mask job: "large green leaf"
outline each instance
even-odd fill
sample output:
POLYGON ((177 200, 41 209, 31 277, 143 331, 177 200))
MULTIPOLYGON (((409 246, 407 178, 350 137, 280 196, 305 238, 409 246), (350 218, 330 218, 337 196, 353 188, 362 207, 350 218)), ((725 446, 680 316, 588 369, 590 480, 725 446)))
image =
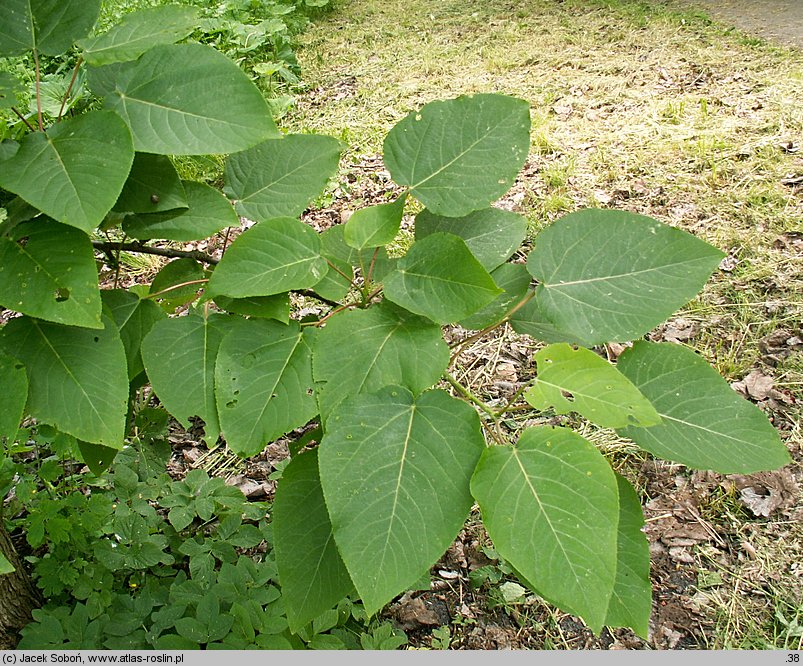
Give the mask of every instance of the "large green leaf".
POLYGON ((593 445, 572 431, 561 428, 538 427, 525 430, 515 447, 494 446, 485 450, 472 480, 471 489, 481 508, 484 524, 499 554, 531 583, 539 594, 562 609, 581 616, 593 631, 598 632, 604 623, 615 581, 617 556, 617 529, 619 514, 617 483, 613 472, 604 458, 593 445))
POLYGON ((525 392, 524 397, 529 404, 540 411, 552 407, 557 414, 565 414, 574 411, 603 427, 617 428, 630 425, 649 426, 660 423, 661 419, 652 405, 628 379, 612 365, 592 351, 581 347, 575 348, 565 343, 557 343, 540 350, 534 357, 537 364, 537 377, 533 386, 525 392))
POLYGON ((301 214, 312 199, 323 190, 327 182, 336 172, 342 147, 339 141, 329 136, 296 134, 263 142, 245 151, 231 155, 227 159, 224 173, 226 194, 233 199, 238 213, 252 220, 259 221, 276 217, 295 217, 301 214))
POLYGON ((134 60, 151 48, 163 44, 171 44, 184 38, 192 32, 196 23, 197 9, 175 5, 147 8, 125 15, 120 22, 105 33, 81 40, 77 44, 83 51, 83 58, 89 65, 96 66, 125 61, 134 60))
POLYGON ((375 393, 358 395, 343 402, 332 412, 319 452, 320 477, 336 542, 353 582, 368 612, 372 614, 413 583, 440 557, 455 537, 467 517, 473 502, 469 488, 471 476, 484 447, 478 414, 471 407, 440 390, 427 391, 416 398, 405 387, 389 386, 375 393))
POLYGON ((291 290, 312 287, 325 275, 327 268, 326 260, 320 255, 320 241, 315 231, 297 219, 282 217, 264 221, 254 226, 239 236, 228 249, 212 275, 207 290, 213 296, 222 295, 238 298, 257 296, 267 296, 291 290))
POLYGON ((220 343, 230 328, 231 315, 213 314, 206 317, 194 313, 187 316, 167 319, 157 322, 143 340, 141 347, 142 359, 154 390, 165 407, 184 427, 189 427, 189 417, 199 416, 205 422, 205 440, 213 446, 220 432, 214 393, 214 369, 220 343))
POLYGON ((496 208, 485 208, 458 218, 436 215, 426 208, 415 217, 415 238, 419 239, 438 232, 451 233, 463 239, 473 254, 487 271, 492 271, 508 259, 520 246, 526 236, 527 228, 527 220, 516 213, 496 208))
POLYGON ((321 487, 318 469, 318 450, 314 449, 296 456, 284 470, 277 488, 273 508, 273 522, 274 550, 283 593, 282 597, 290 629, 295 632, 335 605, 353 590, 353 584, 338 552, 333 537, 331 524, 321 487))
POLYGON ((549 320, 541 308, 536 298, 531 298, 527 303, 510 316, 510 324, 517 333, 525 334, 546 342, 560 342, 565 341, 590 347, 595 346, 593 331, 590 336, 587 332, 576 332, 568 333, 560 329, 549 320))
POLYGON ((508 315, 509 311, 526 297, 531 280, 530 276, 524 264, 505 263, 493 270, 490 275, 496 284, 503 292, 487 305, 458 323, 465 328, 478 330, 496 323, 508 315))
POLYGON ((644 520, 639 497, 628 481, 620 475, 616 474, 619 497, 619 511, 616 582, 606 614, 605 625, 613 627, 630 627, 640 636, 647 639, 652 602, 652 590, 650 580, 650 557, 648 540, 642 531, 644 520))
POLYGON ((45 219, 19 224, 14 230, 15 241, 8 237, 0 238, 0 302, 6 307, 38 318, 63 324, 102 329, 100 292, 98 286, 98 275, 92 246, 86 234, 73 228, 45 219))
POLYGON ((510 188, 528 153, 530 121, 528 104, 522 100, 501 95, 479 94, 446 101, 434 101, 400 121, 388 134, 384 142, 384 161, 395 182, 411 189, 412 194, 436 214, 458 217, 487 206, 510 188))
POLYGON ((709 469, 725 474, 732 473, 745 474, 778 468, 790 462, 790 457, 777 432, 758 408, 740 397, 706 361, 691 350, 676 344, 639 341, 632 348, 624 352, 618 362, 618 368, 652 403, 662 418, 661 425, 645 428, 630 427, 618 431, 652 454, 696 468, 709 469))
POLYGON ((117 449, 122 448, 127 407, 128 391, 125 351, 116 327, 110 319, 104 319, 105 328, 99 330, 59 325, 24 316, 11 320, 2 331, 2 344, 7 352, 20 360, 26 367, 29 382, 28 413, 35 418, 79 439, 117 449))
POLYGON ((0 438, 5 438, 12 441, 16 435, 23 416, 28 394, 28 381, 24 364, 0 351, 0 438))
POLYGON ((100 223, 115 203, 127 178, 134 156, 130 132, 118 115, 107 111, 91 111, 52 126, 46 133, 36 132, 30 133, 23 138, 19 149, 11 158, 0 163, 0 187, 15 193, 43 212, 56 220, 89 232, 100 223))
POLYGON ((315 416, 318 411, 313 389, 311 349, 299 325, 294 322, 288 325, 268 320, 257 319, 242 321, 223 338, 217 356, 215 374, 216 399, 221 427, 229 448, 241 456, 256 455, 269 443, 293 429, 302 426, 315 416))
POLYGON ((350 246, 358 250, 386 245, 394 239, 399 231, 404 209, 407 193, 403 193, 394 202, 376 205, 361 209, 355 212, 346 223, 344 229, 344 240, 350 246))
POLYGON ((418 393, 434 385, 440 378, 449 363, 449 351, 438 326, 386 303, 366 309, 341 313, 331 318, 317 336, 313 349, 313 371, 321 414, 326 419, 334 407, 347 397, 363 392, 373 392, 387 385, 398 384, 418 393), (344 355, 344 341, 348 341, 349 353, 344 355))
POLYGON ((140 349, 144 338, 156 322, 165 318, 165 314, 159 306, 151 300, 141 299, 134 293, 120 289, 101 291, 104 308, 106 312, 113 320, 117 326, 126 353, 129 382, 144 370, 140 349))
POLYGON ((220 308, 226 311, 251 317, 274 319, 286 324, 289 322, 290 312, 289 294, 285 293, 262 297, 253 297, 238 299, 222 296, 215 297, 214 301, 220 308))
POLYGON ((132 166, 124 186, 114 207, 115 211, 126 213, 154 213, 188 207, 187 197, 178 174, 170 159, 166 156, 146 153, 135 153, 132 166))
POLYGON ((137 61, 126 64, 123 75, 117 87, 108 94, 107 101, 129 124, 137 151, 177 155, 227 153, 243 150, 278 134, 265 101, 260 91, 234 62, 210 47, 198 44, 159 45, 143 54, 137 61))
POLYGON ((384 292, 387 299, 413 312, 427 317, 441 324, 453 322, 472 314, 495 299, 502 291, 471 252, 463 240, 451 234, 435 233, 417 241, 403 258, 399 260, 396 269, 384 279, 384 292))
POLYGON ((128 216, 123 223, 123 229, 128 236, 143 240, 155 238, 179 241, 188 241, 206 238, 227 227, 239 225, 239 219, 230 203, 219 191, 203 183, 183 180, 181 184, 185 193, 188 208, 128 216))
POLYGON ((62 54, 70 48, 74 41, 86 35, 95 23, 100 10, 101 0, 4 0, 0 5, 0 56, 20 55, 35 48, 41 53, 54 56, 62 54))
POLYGON ((644 216, 622 211, 590 209, 568 214, 540 233, 528 258, 528 270, 540 282, 535 299, 543 316, 566 335, 561 341, 595 344, 618 340, 633 340, 643 335, 696 295, 724 256, 722 252, 688 233, 644 216))

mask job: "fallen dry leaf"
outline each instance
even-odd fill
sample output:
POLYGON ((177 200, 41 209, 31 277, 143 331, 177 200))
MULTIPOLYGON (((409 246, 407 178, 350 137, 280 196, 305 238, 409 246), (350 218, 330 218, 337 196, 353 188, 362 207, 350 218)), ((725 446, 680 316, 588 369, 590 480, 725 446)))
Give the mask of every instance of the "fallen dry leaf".
POLYGON ((800 495, 800 491, 793 475, 787 468, 770 472, 760 472, 749 476, 739 475, 727 475, 725 483, 732 482, 740 492, 742 501, 754 515, 767 517, 772 513, 795 505, 800 495))

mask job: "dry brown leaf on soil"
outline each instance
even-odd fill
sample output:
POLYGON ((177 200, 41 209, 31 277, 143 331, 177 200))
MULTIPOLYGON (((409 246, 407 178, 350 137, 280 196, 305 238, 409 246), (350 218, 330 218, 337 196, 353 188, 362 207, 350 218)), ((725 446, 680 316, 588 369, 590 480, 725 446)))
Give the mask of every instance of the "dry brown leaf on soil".
POLYGON ((769 472, 760 472, 749 476, 739 475, 727 475, 725 483, 731 482, 740 492, 742 502, 756 516, 769 517, 773 512, 789 508, 796 504, 800 495, 800 490, 792 473, 788 468, 769 472))

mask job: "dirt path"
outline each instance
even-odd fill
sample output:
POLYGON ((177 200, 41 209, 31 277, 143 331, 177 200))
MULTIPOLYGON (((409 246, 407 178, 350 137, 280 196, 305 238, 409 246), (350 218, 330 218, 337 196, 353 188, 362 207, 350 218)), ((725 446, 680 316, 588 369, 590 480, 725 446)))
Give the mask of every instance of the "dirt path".
POLYGON ((681 0, 683 4, 700 8, 718 20, 731 24, 745 31, 785 45, 803 48, 803 1, 799 0, 681 0))

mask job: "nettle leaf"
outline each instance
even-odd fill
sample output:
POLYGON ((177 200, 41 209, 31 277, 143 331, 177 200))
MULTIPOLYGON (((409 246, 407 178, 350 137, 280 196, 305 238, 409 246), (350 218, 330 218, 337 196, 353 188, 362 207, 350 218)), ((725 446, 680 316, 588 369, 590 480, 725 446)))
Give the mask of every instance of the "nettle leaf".
POLYGON ((159 45, 147 51, 136 61, 125 65, 116 88, 108 92, 107 103, 125 119, 131 129, 136 150, 144 152, 177 155, 228 153, 243 150, 278 134, 267 105, 260 91, 234 62, 210 47, 198 44, 159 45))
POLYGON ((297 323, 286 325, 271 320, 241 320, 223 339, 217 355, 215 374, 216 398, 221 426, 229 448, 241 456, 256 455, 269 443, 293 429, 302 426, 315 416, 318 411, 313 389, 312 368, 312 353, 305 336, 297 323))
POLYGON ((382 303, 365 310, 355 310, 334 315, 318 334, 313 347, 313 371, 321 415, 326 419, 334 407, 347 397, 363 392, 372 392, 391 384, 404 386, 416 394, 432 386, 439 380, 449 363, 449 351, 438 326, 387 303, 382 303), (343 341, 347 341, 353 353, 343 355, 343 341))
POLYGON ((384 293, 387 299, 413 312, 427 317, 441 324, 453 322, 472 314, 495 299, 502 291, 471 252, 463 240, 451 234, 435 233, 416 242, 404 257, 400 259, 395 270, 384 279, 384 293))
POLYGON ((45 219, 24 223, 14 228, 15 241, 8 237, 0 238, 0 302, 6 307, 31 316, 63 324, 99 329, 103 327, 101 320, 101 304, 96 263, 90 241, 86 234, 76 229, 45 219))
POLYGON ((531 278, 524 264, 505 263, 493 270, 490 274, 496 285, 504 291, 487 305, 459 322, 463 328, 479 330, 498 322, 507 316, 511 309, 523 300, 527 295, 531 278))
POLYGON ((55 324, 23 316, 12 320, 3 328, 2 345, 7 352, 20 360, 26 367, 29 382, 28 413, 41 422, 51 424, 63 432, 85 441, 117 449, 122 449, 127 406, 128 390, 125 352, 118 332, 113 322, 105 317, 103 329, 96 330, 55 324))
POLYGON ((604 623, 615 583, 617 554, 617 528, 619 517, 617 481, 608 463, 592 444, 570 430, 562 428, 537 427, 525 430, 515 447, 496 446, 485 449, 472 480, 471 489, 481 508, 484 524, 499 554, 529 582, 539 594, 562 609, 582 617, 593 631, 599 632, 604 623))
POLYGON ((540 282, 535 295, 538 312, 562 334, 559 339, 543 338, 550 342, 578 342, 587 346, 607 342, 637 339, 660 323, 698 293, 724 256, 722 252, 688 233, 643 216, 623 211, 589 209, 566 215, 539 234, 527 262, 528 270, 540 282))
POLYGON ((135 153, 131 169, 118 199, 113 208, 116 212, 139 213, 156 213, 189 206, 183 184, 172 162, 167 156, 144 153, 135 153))
POLYGON ((759 408, 740 397, 718 373, 701 357, 691 350, 676 344, 639 341, 619 357, 618 368, 652 403, 662 419, 661 425, 645 428, 629 427, 618 431, 652 454, 698 469, 710 469, 723 474, 735 473, 744 474, 776 469, 791 462, 790 456, 779 435, 759 408))
POLYGON ((618 428, 630 425, 649 426, 659 424, 661 420, 654 407, 622 373, 600 356, 585 348, 573 348, 564 342, 548 346, 537 353, 534 358, 537 364, 537 377, 533 386, 525 392, 524 397, 529 404, 539 410, 553 409, 558 414, 576 412, 603 427, 618 428))
POLYGON ((334 534, 340 553, 368 613, 372 614, 413 583, 442 555, 461 528, 474 502, 468 488, 471 476, 485 445, 477 412, 465 403, 440 390, 427 391, 416 398, 405 387, 389 386, 376 393, 355 396, 341 403, 331 414, 319 452, 320 476, 334 534))
POLYGON ((71 47, 74 41, 86 35, 94 25, 100 12, 101 0, 4 0, 0 6, 0 56, 9 56, 20 55, 35 48, 41 53, 53 56, 61 55, 71 47))
POLYGON ((0 438, 4 437, 9 441, 13 441, 17 434, 24 412, 28 394, 28 381, 24 363, 0 351, 0 438))
POLYGON ((277 487, 273 508, 273 522, 274 552, 283 592, 282 597, 291 631, 297 632, 321 614, 330 609, 353 590, 353 584, 337 550, 318 472, 318 450, 314 449, 294 457, 282 473, 282 477, 277 487))
POLYGON ((433 101, 400 121, 388 134, 384 142, 384 161, 395 182, 409 188, 415 197, 435 214, 458 217, 487 206, 510 188, 528 153, 530 121, 528 104, 523 100, 496 94, 479 94, 446 101, 433 101))
POLYGON ((248 150, 230 155, 226 162, 224 174, 226 194, 235 201, 236 210, 241 215, 255 221, 260 221, 277 217, 297 217, 302 213, 312 199, 323 190, 327 182, 336 172, 342 147, 341 143, 332 137, 320 135, 307 135, 297 134, 262 142, 248 150))
POLYGON ((231 315, 212 314, 207 317, 192 313, 186 316, 167 319, 157 322, 143 340, 141 348, 142 358, 149 378, 154 390, 165 407, 185 428, 190 426, 189 417, 200 417, 205 422, 205 440, 211 444, 216 441, 220 431, 214 393, 214 368, 221 341, 230 328, 232 319, 231 315))
POLYGON ((283 293, 270 296, 235 299, 223 296, 218 296, 213 300, 222 309, 237 314, 254 317, 273 319, 286 324, 289 322, 290 312, 289 293, 283 293))
POLYGON ((616 580, 612 596, 607 611, 605 625, 613 627, 631 627, 640 637, 647 638, 652 604, 652 589, 650 579, 650 556, 648 539, 642 530, 645 524, 639 497, 631 485, 624 477, 616 473, 616 478, 619 496, 619 512, 616 580))
POLYGON ((326 261, 320 254, 320 240, 314 230, 297 219, 283 217, 264 221, 252 227, 243 233, 231 244, 223 258, 215 269, 208 286, 209 295, 222 295, 237 298, 256 296, 267 296, 292 290, 312 287, 324 276, 327 269, 326 261))
POLYGON ((344 226, 344 241, 350 246, 358 250, 383 246, 390 242, 395 238, 399 231, 403 214, 407 193, 404 193, 393 202, 371 206, 354 212, 344 226))
POLYGON ((112 28, 105 33, 81 40, 77 44, 83 51, 83 58, 90 66, 98 66, 118 62, 134 60, 153 47, 164 44, 171 44, 181 40, 192 32, 196 24, 197 12, 195 8, 171 5, 143 9, 126 15, 112 28))
POLYGON ((188 208, 181 208, 167 211, 127 216, 123 223, 123 229, 126 234, 136 239, 145 240, 155 238, 179 241, 188 241, 208 238, 226 227, 239 226, 239 218, 226 197, 214 188, 201 182, 181 181, 182 188, 185 193, 188 208))
POLYGON ((161 308, 151 300, 143 299, 131 292, 119 289, 103 290, 101 294, 105 312, 110 316, 117 326, 126 353, 129 382, 144 370, 140 349, 143 339, 151 329, 156 322, 167 317, 161 308))
POLYGON ((15 193, 43 212, 56 220, 89 232, 100 223, 113 206, 126 180, 134 156, 130 131, 118 115, 108 111, 91 111, 79 116, 65 120, 50 127, 46 133, 32 132, 24 137, 17 152, 0 165, 0 187, 15 193))
POLYGON ((459 218, 436 215, 426 208, 415 217, 415 238, 419 239, 440 232, 453 234, 463 239, 472 253, 487 271, 492 271, 511 257, 525 239, 527 228, 527 221, 522 216, 512 212, 496 208, 484 208, 459 218))

